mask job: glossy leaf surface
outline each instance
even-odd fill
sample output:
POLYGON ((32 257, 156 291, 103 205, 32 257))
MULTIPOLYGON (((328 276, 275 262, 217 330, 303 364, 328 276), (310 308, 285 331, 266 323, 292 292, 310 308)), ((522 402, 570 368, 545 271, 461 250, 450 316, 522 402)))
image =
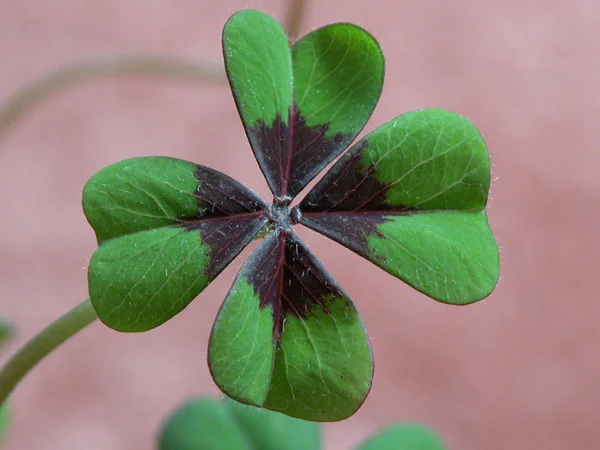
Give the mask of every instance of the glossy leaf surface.
POLYGON ((188 402, 172 414, 162 428, 159 438, 159 450, 166 450, 316 450, 320 449, 320 430, 318 424, 288 417, 282 414, 241 404, 226 398, 221 401, 199 398, 188 402))
POLYGON ((209 363, 214 380, 227 395, 241 402, 279 411, 291 416, 316 421, 330 421, 341 420, 351 415, 360 407, 370 388, 373 371, 372 355, 361 319, 348 297, 302 243, 290 232, 278 230, 265 239, 241 269, 220 311, 213 328, 209 345, 209 363))
POLYGON ((499 271, 498 251, 484 211, 489 187, 490 169, 486 145, 476 128, 467 120, 451 112, 433 109, 407 113, 385 124, 367 136, 337 162, 301 203, 302 223, 343 244, 424 293, 442 302, 464 304, 478 300, 488 295, 496 285, 499 271))
POLYGON ((321 28, 305 36, 290 50, 285 32, 275 20, 258 11, 246 10, 233 15, 224 28, 223 45, 227 72, 238 109, 257 160, 275 197, 282 203, 289 203, 293 197, 354 139, 367 122, 378 100, 383 84, 384 62, 380 48, 372 36, 357 26, 349 24, 336 24, 321 28))
POLYGON ((423 426, 414 424, 395 424, 380 431, 358 446, 356 450, 445 450, 446 448, 442 441, 434 432, 423 426))
POLYGON ((92 258, 88 271, 89 296, 99 317, 105 324, 119 331, 144 331, 158 326, 185 308, 226 266, 251 240, 268 221, 261 211, 266 206, 253 193, 230 178, 214 170, 172 158, 151 157, 130 159, 105 168, 92 177, 84 189, 83 204, 86 215, 96 232, 101 245, 92 258))

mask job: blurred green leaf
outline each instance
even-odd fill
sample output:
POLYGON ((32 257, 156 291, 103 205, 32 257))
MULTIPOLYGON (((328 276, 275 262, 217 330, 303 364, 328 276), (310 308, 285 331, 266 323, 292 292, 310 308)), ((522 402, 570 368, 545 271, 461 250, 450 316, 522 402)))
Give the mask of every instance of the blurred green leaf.
MULTIPOLYGON (((243 404, 226 397, 221 400, 215 400, 204 397, 200 397, 189 401, 175 410, 163 425, 158 438, 159 450, 321 450, 321 435, 320 424, 290 417, 283 414, 243 404)), ((447 450, 438 435, 423 425, 412 423, 396 423, 381 430, 357 446, 355 450, 447 450)))
POLYGON ((171 415, 163 426, 159 436, 159 450, 320 450, 320 432, 318 424, 288 417, 282 414, 241 404, 227 398, 220 401, 200 397, 187 402, 171 415))
POLYGON ((6 344, 8 340, 12 338, 14 331, 12 324, 4 319, 0 318, 0 348, 6 344))
POLYGON ((415 424, 394 424, 377 433, 358 446, 355 450, 444 450, 446 448, 440 438, 431 430, 421 425, 415 424))
POLYGON ((188 402, 174 412, 168 419, 162 429, 159 439, 159 450, 217 450, 221 449, 240 450, 250 449, 248 441, 240 429, 227 407, 221 402, 206 398, 200 398, 188 402))
POLYGON ((320 427, 317 423, 294 418, 283 414, 243 404, 225 397, 223 401, 236 419, 240 427, 245 433, 248 439, 252 444, 252 448, 264 450, 316 450, 320 449, 321 434, 320 427))

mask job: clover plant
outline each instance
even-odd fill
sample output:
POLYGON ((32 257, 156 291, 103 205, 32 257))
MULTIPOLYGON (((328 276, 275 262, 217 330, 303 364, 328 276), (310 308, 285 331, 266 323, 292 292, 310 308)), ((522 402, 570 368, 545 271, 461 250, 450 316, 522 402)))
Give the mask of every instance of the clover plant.
POLYGON ((83 189, 83 208, 100 244, 89 265, 89 295, 100 321, 120 332, 141 332, 157 327, 184 309, 254 238, 266 236, 240 270, 216 318, 210 338, 208 360, 213 379, 225 394, 236 400, 312 421, 337 421, 352 415, 366 399, 373 378, 373 358, 364 326, 352 301, 295 233, 294 225, 304 225, 336 241, 427 295, 443 303, 468 304, 488 296, 498 280, 498 252, 485 212, 491 168, 485 142, 473 123, 454 113, 439 109, 413 111, 394 118, 352 145, 295 207, 291 203, 307 184, 350 145, 368 121, 381 93, 384 75, 384 57, 374 37, 354 24, 338 23, 315 30, 290 47, 287 35, 277 21, 257 10, 244 10, 233 15, 223 29, 223 51, 228 79, 252 150, 272 192, 274 201, 267 203, 238 182, 217 171, 194 163, 166 157, 131 158, 98 171, 83 189))
MULTIPOLYGON (((302 224, 350 249, 427 296, 444 303, 462 306, 487 297, 498 283, 499 253, 485 213, 490 179, 490 164, 485 142, 476 127, 464 117, 441 109, 426 109, 405 113, 382 125, 351 145, 370 118, 383 88, 384 56, 375 38, 355 24, 339 23, 318 28, 291 45, 284 29, 272 18, 257 10, 243 10, 231 16, 223 31, 223 51, 227 76, 250 146, 274 196, 269 203, 229 176, 199 164, 168 157, 135 157, 106 167, 92 176, 83 189, 83 208, 100 244, 88 264, 89 299, 39 333, 0 370, 0 406, 23 376, 51 350, 96 319, 121 332, 143 332, 159 326, 183 310, 252 240, 263 239, 240 270, 218 313, 208 343, 208 363, 215 382, 231 400, 219 403, 204 399, 189 404, 167 424, 161 439, 161 450, 197 448, 251 448, 304 449, 319 448, 319 427, 314 422, 343 420, 357 411, 370 391, 373 375, 373 358, 366 330, 353 302, 293 230, 302 224), (204 431, 196 448, 180 442, 181 431, 193 440, 198 428, 204 431), (339 158, 305 195, 297 197, 334 159, 339 158), (203 446, 212 439, 233 441, 230 447, 203 446), (303 435, 301 447, 288 437, 303 435)), ((442 449, 440 441, 418 428, 395 427, 364 443, 359 449, 407 448, 427 450, 442 449)), ((389 301, 399 301, 392 292, 389 301)))
MULTIPOLYGON (((221 401, 200 397, 187 402, 171 414, 161 428, 158 438, 158 450, 318 450, 322 449, 320 424, 293 418, 282 414, 241 404, 226 398, 221 401)), ((444 450, 445 446, 436 434, 419 424, 407 423, 396 423, 385 428, 355 447, 356 450, 444 450)))

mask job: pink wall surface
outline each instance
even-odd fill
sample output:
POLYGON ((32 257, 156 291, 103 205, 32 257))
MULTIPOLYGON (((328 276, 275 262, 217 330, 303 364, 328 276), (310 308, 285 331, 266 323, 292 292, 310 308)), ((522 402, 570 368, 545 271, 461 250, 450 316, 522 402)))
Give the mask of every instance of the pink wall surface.
MULTIPOLYGON (((303 31, 335 21, 353 21, 374 33, 388 58, 383 96, 365 132, 403 112, 432 106, 450 109, 469 117, 481 130, 489 145, 494 166, 489 215, 502 251, 502 278, 493 296, 469 307, 452 307, 433 302, 352 253, 308 230, 300 233, 353 298, 369 329, 377 365, 373 389, 362 409, 349 420, 325 426, 327 449, 347 449, 381 425, 400 420, 421 421, 435 428, 455 450, 556 450, 594 448, 600 439, 600 305, 597 292, 600 249, 600 137, 598 123, 600 119, 600 1, 512 0, 448 2, 441 0, 399 1, 311 1, 303 31)), ((228 88, 137 77, 120 77, 85 83, 52 98, 23 119, 0 144, 0 312, 18 325, 18 336, 1 358, 5 359, 37 331, 86 297, 86 266, 97 244, 80 208, 82 185, 96 170, 124 158, 145 155, 167 155, 195 161, 227 173, 266 196, 268 191, 249 149, 228 88)), ((181 314, 153 332, 121 335, 96 322, 42 362, 13 393, 14 420, 5 450, 111 450, 152 449, 155 432, 165 414, 191 395, 219 393, 209 374, 205 354, 212 321, 242 259, 238 260, 181 314)), ((282 19, 285 1, 117 0, 4 0, 0 2, 0 100, 32 80, 66 63, 100 54, 141 52, 220 62, 220 30, 230 13, 253 6, 282 19)))

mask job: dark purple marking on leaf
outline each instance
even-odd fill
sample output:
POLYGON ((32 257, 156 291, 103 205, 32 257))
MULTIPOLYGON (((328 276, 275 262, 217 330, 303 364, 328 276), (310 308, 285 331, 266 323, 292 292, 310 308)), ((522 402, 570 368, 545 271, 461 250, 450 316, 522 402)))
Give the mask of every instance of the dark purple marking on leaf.
POLYGON ((389 213, 368 212, 348 213, 340 212, 342 213, 302 213, 298 222, 337 242, 364 257, 371 256, 372 253, 368 246, 367 237, 374 235, 383 237, 382 233, 378 230, 377 226, 387 221, 388 218, 394 215, 389 213))
POLYGON ((380 183, 373 174, 374 166, 365 167, 362 162, 362 154, 368 147, 368 142, 365 138, 343 156, 306 196, 298 206, 303 213, 312 212, 343 212, 390 211, 409 211, 410 207, 399 205, 390 205, 386 200, 386 192, 391 186, 380 183))
POLYGON ((311 126, 307 125, 305 119, 295 105, 290 110, 288 123, 292 126, 286 126, 282 121, 282 117, 278 114, 273 124, 266 124, 263 120, 248 129, 248 135, 258 162, 278 204, 286 205, 328 164, 344 150, 346 144, 353 136, 341 133, 326 138, 325 134, 329 128, 329 123, 311 126))
POLYGON ((215 278, 252 240, 256 235, 269 221, 268 211, 269 207, 251 191, 240 183, 221 172, 196 164, 195 175, 199 185, 194 193, 199 210, 196 216, 182 219, 184 228, 190 231, 200 231, 200 240, 199 245, 206 245, 209 250, 210 263, 204 275, 211 279, 215 278))
POLYGON ((253 287, 260 299, 261 308, 270 306, 274 320, 274 336, 277 341, 281 336, 284 320, 289 315, 294 315, 302 319, 308 318, 315 307, 329 313, 327 306, 322 302, 329 297, 340 299, 347 298, 341 289, 318 261, 312 253, 291 231, 279 229, 268 236, 247 262, 248 269, 242 273, 253 287))
POLYGON ((308 126, 302 115, 297 112, 291 116, 294 117, 294 148, 292 156, 292 174, 289 187, 289 195, 294 197, 320 172, 336 157, 345 149, 345 145, 353 137, 347 134, 338 133, 328 138, 324 137, 329 128, 329 123, 316 126, 308 126))
POLYGON ((196 199, 199 210, 198 217, 189 220, 218 217, 224 217, 239 214, 244 214, 266 210, 267 206, 264 201, 243 185, 230 177, 220 172, 200 165, 196 165, 195 176, 198 181, 198 186, 194 195, 196 199))
POLYGON ((190 231, 199 230, 201 241, 198 245, 207 245, 209 249, 210 263, 204 275, 210 279, 215 278, 252 240, 268 221, 266 214, 262 212, 255 212, 244 214, 239 214, 226 217, 217 217, 188 223, 185 228, 190 231))

